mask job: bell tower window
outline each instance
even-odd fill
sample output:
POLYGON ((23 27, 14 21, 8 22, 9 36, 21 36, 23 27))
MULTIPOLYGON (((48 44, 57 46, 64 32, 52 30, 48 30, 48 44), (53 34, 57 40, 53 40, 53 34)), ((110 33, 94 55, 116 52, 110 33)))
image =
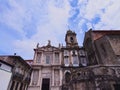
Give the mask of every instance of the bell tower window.
POLYGON ((73 42, 74 42, 74 41, 73 37, 70 37, 70 41, 73 42))

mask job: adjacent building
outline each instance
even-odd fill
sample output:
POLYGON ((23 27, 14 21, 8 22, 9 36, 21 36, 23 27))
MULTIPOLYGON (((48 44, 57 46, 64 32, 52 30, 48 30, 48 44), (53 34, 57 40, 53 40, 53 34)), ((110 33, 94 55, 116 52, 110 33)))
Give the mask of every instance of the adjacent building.
MULTIPOLYGON (((27 90, 28 86, 30 82, 31 75, 32 69, 30 65, 26 63, 22 57, 14 55, 9 55, 7 56, 0 56, 0 59, 4 62, 9 64, 13 66, 12 71, 10 67, 7 68, 6 71, 9 70, 10 73, 11 71, 12 75, 9 77, 11 77, 8 87, 5 88, 8 88, 4 90, 27 90)), ((3 79, 5 79, 4 76, 3 79)))
POLYGON ((2 60, 0 60, 0 77, 1 75, 0 80, 0 89, 3 90, 7 90, 8 87, 11 79, 12 74, 12 70, 13 66, 7 63, 2 60))
POLYGON ((87 55, 87 54, 85 50, 82 46, 79 46, 77 41, 76 34, 76 33, 70 30, 68 30, 65 37, 66 46, 62 46, 61 50, 62 56, 61 64, 62 74, 62 78, 63 76, 62 81, 62 90, 70 90, 70 89, 73 90, 73 88, 71 89, 72 85, 70 85, 71 81, 71 77, 72 79, 71 75, 72 75, 74 71, 78 70, 80 68, 86 67, 87 65, 87 60, 88 62, 87 55))
POLYGON ((103 30, 105 31, 98 30, 92 31, 94 30, 89 30, 89 31, 85 33, 85 39, 84 37, 83 47, 87 53, 87 65, 84 67, 79 67, 79 69, 73 71, 70 75, 70 81, 68 87, 65 87, 68 89, 62 89, 65 90, 119 90, 120 88, 120 52, 120 31, 118 30, 113 30, 115 31, 109 30, 103 30))
POLYGON ((32 58, 31 60, 25 60, 27 63, 28 64, 31 66, 32 66, 33 62, 32 58))

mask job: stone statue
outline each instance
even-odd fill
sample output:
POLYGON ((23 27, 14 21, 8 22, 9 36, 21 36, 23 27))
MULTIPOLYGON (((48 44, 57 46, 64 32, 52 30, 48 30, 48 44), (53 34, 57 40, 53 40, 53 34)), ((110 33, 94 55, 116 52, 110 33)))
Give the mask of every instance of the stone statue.
POLYGON ((48 40, 48 46, 51 46, 51 42, 52 41, 48 40))
POLYGON ((39 43, 38 42, 36 47, 38 48, 39 47, 39 43))

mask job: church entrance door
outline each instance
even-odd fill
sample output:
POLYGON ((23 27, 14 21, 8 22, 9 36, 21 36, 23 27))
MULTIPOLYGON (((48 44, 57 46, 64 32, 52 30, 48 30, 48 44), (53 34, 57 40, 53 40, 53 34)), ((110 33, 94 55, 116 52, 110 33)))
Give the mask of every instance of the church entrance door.
POLYGON ((50 89, 49 85, 50 87, 50 79, 48 78, 43 78, 42 81, 42 90, 50 90, 49 87, 50 89))
POLYGON ((114 90, 120 90, 120 84, 114 84, 114 90))

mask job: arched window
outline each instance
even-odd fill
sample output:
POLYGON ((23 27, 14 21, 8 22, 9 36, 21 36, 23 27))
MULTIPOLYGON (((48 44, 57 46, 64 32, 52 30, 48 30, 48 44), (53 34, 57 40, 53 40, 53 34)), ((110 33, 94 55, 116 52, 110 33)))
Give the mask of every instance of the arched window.
POLYGON ((65 75, 65 81, 67 84, 70 80, 71 75, 70 72, 66 72, 65 75))

